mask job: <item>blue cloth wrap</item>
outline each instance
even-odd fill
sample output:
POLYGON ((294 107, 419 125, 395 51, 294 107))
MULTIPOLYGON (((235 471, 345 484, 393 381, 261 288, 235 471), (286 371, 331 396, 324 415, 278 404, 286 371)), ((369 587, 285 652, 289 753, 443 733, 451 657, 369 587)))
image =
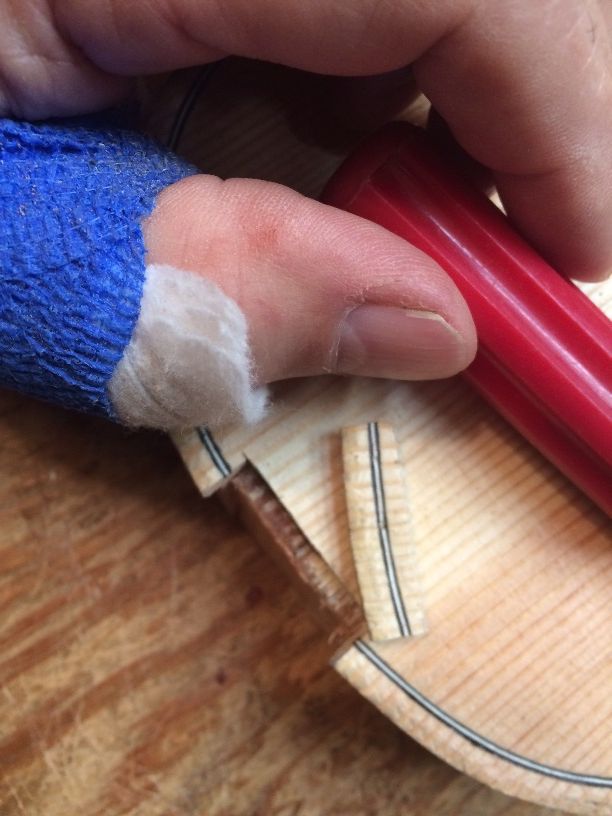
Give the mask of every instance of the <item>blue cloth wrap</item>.
POLYGON ((139 312, 145 272, 145 251, 140 222, 152 211, 157 193, 175 181, 197 172, 193 167, 145 137, 123 128, 101 125, 98 117, 94 120, 83 119, 31 124, 0 118, 0 384, 82 411, 114 417, 106 387, 131 337, 139 312))

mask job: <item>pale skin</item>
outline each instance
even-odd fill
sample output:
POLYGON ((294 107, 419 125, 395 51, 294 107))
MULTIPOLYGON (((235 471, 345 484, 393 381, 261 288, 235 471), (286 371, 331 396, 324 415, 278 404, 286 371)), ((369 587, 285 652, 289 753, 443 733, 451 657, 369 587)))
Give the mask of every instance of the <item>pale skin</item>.
MULTIPOLYGON (((465 150, 491 171, 509 216, 531 243, 565 275, 584 280, 604 279, 612 264, 612 0, 104 0, 0 0, 0 114, 33 119, 82 113, 106 107, 127 92, 132 77, 213 61, 232 53, 322 73, 363 77, 411 66, 418 85, 427 94, 465 150)), ((257 377, 264 382, 344 368, 337 346, 346 320, 360 304, 373 304, 365 330, 360 316, 360 352, 356 373, 412 379, 452 375, 467 365, 475 352, 475 331, 465 303, 446 274, 428 257, 382 229, 303 197, 279 185, 249 180, 224 181, 204 174, 177 184, 163 192, 144 232, 150 260, 193 270, 215 280, 243 309, 248 318, 257 377)))

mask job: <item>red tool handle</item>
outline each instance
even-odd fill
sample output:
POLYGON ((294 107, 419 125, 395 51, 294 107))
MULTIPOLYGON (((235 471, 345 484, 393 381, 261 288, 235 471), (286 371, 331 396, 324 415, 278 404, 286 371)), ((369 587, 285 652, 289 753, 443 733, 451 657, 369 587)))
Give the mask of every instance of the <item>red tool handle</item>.
POLYGON ((346 161, 327 186, 323 200, 383 225, 435 259, 452 277, 468 303, 478 331, 479 347, 476 359, 464 374, 497 410, 607 513, 612 514, 612 322, 572 283, 557 273, 517 234, 501 211, 483 194, 467 185, 433 150, 424 131, 404 123, 394 123, 366 142, 346 161))

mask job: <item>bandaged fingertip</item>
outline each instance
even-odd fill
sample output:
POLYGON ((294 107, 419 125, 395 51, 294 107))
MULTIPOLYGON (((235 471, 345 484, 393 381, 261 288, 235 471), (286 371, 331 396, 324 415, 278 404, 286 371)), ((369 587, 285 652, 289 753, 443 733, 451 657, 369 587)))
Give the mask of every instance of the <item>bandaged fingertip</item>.
POLYGON ((247 322, 238 305, 213 283, 193 273, 162 265, 147 266, 139 317, 134 332, 109 384, 109 397, 119 420, 128 425, 172 429, 201 425, 216 427, 233 423, 255 423, 264 416, 267 400, 267 389, 253 386, 247 322))
POLYGON ((239 307, 216 286, 191 272, 147 265, 141 222, 150 215, 161 190, 198 171, 151 139, 96 117, 55 122, 31 123, 0 119, 0 370, 0 385, 64 406, 139 426, 173 428, 204 424, 215 427, 233 422, 254 422, 265 412, 266 391, 253 387, 247 323, 239 307))

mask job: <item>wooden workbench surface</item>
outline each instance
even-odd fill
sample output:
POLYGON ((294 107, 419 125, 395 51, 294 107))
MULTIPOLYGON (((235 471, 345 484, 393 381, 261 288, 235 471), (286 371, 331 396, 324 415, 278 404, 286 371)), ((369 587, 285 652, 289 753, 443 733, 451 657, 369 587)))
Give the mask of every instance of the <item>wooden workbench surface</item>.
POLYGON ((508 799, 468 779, 432 756, 393 726, 327 666, 328 647, 281 574, 216 501, 199 498, 168 440, 158 435, 128 433, 108 425, 5 394, 0 396, 0 816, 256 816, 405 816, 544 816, 554 812, 508 799))

